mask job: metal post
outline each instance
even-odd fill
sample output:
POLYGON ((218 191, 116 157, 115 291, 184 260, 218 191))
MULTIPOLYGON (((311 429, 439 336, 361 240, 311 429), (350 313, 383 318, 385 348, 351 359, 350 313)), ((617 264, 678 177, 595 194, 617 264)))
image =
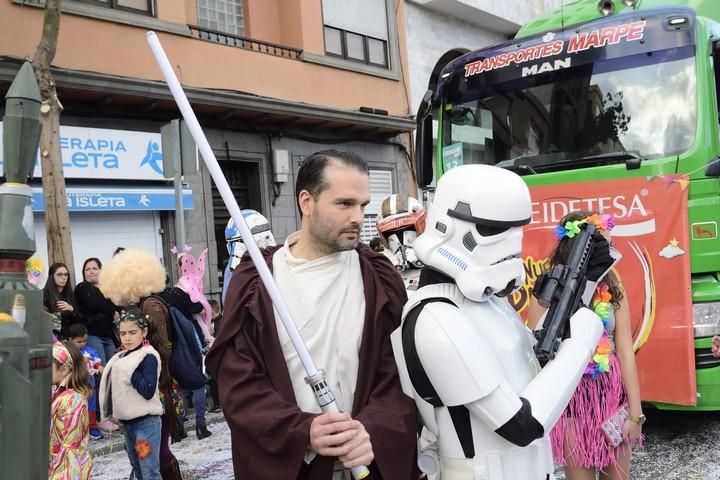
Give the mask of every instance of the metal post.
POLYGON ((182 251, 186 238, 184 213, 182 180, 181 161, 179 154, 175 154, 173 160, 175 164, 174 186, 175 190, 176 212, 175 218, 176 226, 176 243, 178 251, 182 251))

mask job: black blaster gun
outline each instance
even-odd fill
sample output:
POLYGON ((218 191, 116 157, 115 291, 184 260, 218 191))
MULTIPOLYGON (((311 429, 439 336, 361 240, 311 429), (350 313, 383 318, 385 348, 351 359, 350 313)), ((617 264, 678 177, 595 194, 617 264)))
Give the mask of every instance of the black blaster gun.
POLYGON ((596 226, 591 223, 587 223, 578 234, 566 265, 556 265, 549 271, 544 273, 539 276, 533 289, 533 293, 542 307, 548 308, 542 328, 534 332, 537 340, 534 350, 540 364, 544 366, 554 358, 562 340, 569 336, 569 325, 570 317, 581 307, 587 281, 586 274, 589 261, 595 242, 596 226))

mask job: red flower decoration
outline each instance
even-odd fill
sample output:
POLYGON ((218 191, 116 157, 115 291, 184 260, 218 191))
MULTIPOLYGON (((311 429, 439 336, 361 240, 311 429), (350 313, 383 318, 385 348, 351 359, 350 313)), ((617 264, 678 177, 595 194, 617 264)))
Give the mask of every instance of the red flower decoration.
POLYGON ((137 440, 135 444, 135 451, 137 455, 139 460, 143 460, 147 458, 151 455, 152 451, 152 447, 147 440, 137 440))

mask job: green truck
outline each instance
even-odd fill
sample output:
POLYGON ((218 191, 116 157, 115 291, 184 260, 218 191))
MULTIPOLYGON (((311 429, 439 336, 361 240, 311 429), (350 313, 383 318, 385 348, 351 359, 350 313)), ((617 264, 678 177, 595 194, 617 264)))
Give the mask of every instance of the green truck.
MULTIPOLYGON (((720 333, 720 241, 717 227, 720 211, 720 0, 578 0, 525 24, 512 41, 461 55, 446 64, 425 96, 417 114, 416 174, 419 186, 426 187, 455 165, 476 163, 496 165, 519 173, 531 187, 574 184, 589 181, 618 181, 632 177, 683 179, 687 194, 687 219, 690 279, 682 279, 687 284, 688 350, 692 356, 686 369, 696 388, 696 401, 673 403, 650 398, 659 409, 720 410, 720 359, 711 355, 711 337, 720 333)), ((657 318, 678 313, 659 309, 653 313, 657 318)), ((664 285, 675 280, 663 278, 664 285)))

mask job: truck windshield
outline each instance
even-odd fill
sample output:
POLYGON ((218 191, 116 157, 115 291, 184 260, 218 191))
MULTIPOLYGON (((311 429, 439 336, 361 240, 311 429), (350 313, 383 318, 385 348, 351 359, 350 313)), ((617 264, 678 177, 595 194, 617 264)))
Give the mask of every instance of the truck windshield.
POLYGON ((496 165, 516 170, 519 174, 564 170, 624 162, 629 156, 650 159, 671 156, 686 151, 693 141, 696 128, 696 89, 694 47, 685 47, 585 64, 488 86, 479 81, 474 88, 461 91, 446 90, 442 119, 443 159, 445 170, 459 164, 477 163, 496 165))

